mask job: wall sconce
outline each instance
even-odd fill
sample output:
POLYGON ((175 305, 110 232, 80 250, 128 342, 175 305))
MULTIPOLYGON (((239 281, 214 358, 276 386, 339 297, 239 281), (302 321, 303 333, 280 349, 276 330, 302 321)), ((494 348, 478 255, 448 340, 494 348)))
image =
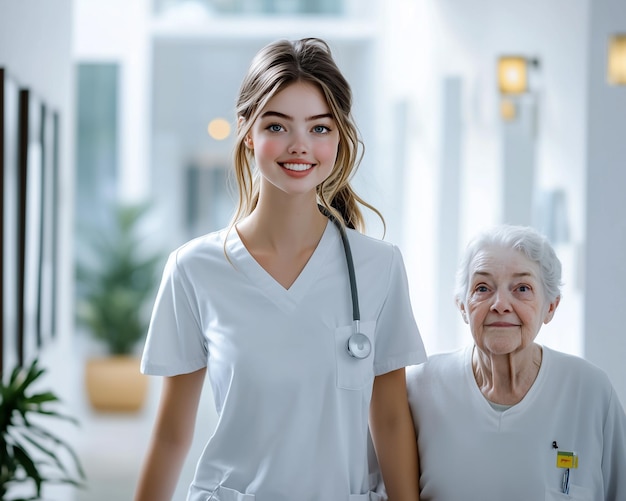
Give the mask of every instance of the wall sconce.
POLYGON ((609 41, 608 50, 607 81, 613 85, 626 85, 626 34, 617 34, 610 37, 609 41))
POLYGON ((500 114, 502 118, 506 121, 511 121, 515 119, 517 115, 517 105, 512 99, 504 97, 500 103, 500 114))
POLYGON ((525 93, 528 89, 528 61, 525 57, 517 56, 501 56, 498 61, 498 82, 500 93, 507 95, 511 94, 514 95, 525 93))
POLYGON ((500 114, 502 119, 506 121, 512 121, 516 119, 518 112, 518 104, 516 98, 531 91, 532 70, 539 66, 539 60, 517 55, 505 55, 498 59, 497 75, 499 91, 502 97, 500 105, 500 114))

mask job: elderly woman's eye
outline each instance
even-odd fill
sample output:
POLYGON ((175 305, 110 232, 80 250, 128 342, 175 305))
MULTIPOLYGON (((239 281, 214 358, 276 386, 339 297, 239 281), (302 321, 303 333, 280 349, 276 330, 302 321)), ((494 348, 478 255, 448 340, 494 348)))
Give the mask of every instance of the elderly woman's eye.
POLYGON ((531 291, 531 288, 527 285, 523 284, 518 287, 518 290, 521 292, 527 292, 531 291))
POLYGON ((484 285, 477 285, 475 289, 476 292, 482 292, 480 293, 486 292, 488 291, 488 287, 484 285))

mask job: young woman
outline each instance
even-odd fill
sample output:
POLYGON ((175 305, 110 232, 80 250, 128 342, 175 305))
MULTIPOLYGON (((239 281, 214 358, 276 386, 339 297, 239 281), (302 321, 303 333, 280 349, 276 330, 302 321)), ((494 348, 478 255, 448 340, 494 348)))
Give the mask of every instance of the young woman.
POLYGON ((406 395, 404 367, 425 360, 423 345, 412 312, 402 257, 396 246, 362 235, 364 223, 359 204, 378 212, 355 194, 349 183, 360 159, 360 141, 351 114, 351 89, 333 60, 328 44, 319 39, 274 42, 257 53, 243 82, 237 104, 238 134, 234 158, 240 201, 231 227, 193 240, 171 254, 157 298, 142 361, 142 372, 165 376, 161 404, 135 501, 170 500, 192 437, 204 374, 208 374, 220 420, 198 463, 187 500, 338 501, 378 499, 368 467, 369 428, 390 500, 418 500, 416 441, 406 395), (348 274, 348 264, 354 267, 354 278, 348 274))

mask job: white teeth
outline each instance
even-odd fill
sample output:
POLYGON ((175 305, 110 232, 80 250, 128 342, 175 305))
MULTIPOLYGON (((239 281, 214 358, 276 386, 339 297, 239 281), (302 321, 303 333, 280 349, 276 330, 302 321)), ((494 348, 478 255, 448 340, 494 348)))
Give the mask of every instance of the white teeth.
POLYGON ((288 170, 297 171, 304 171, 310 169, 312 166, 312 164, 292 163, 285 163, 281 165, 288 170))

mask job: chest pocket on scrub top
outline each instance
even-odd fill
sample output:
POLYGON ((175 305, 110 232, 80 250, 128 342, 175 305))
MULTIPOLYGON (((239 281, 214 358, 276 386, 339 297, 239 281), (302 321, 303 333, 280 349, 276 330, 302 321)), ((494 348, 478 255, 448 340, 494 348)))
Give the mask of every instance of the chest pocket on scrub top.
POLYGON ((366 358, 360 359, 354 357, 349 354, 347 348, 348 341, 350 337, 354 332, 354 325, 352 324, 336 328, 335 333, 336 382, 338 388, 350 390, 358 390, 362 389, 372 382, 374 377, 373 366, 375 351, 375 333, 376 321, 360 322, 360 331, 368 337, 372 345, 371 352, 366 358))

